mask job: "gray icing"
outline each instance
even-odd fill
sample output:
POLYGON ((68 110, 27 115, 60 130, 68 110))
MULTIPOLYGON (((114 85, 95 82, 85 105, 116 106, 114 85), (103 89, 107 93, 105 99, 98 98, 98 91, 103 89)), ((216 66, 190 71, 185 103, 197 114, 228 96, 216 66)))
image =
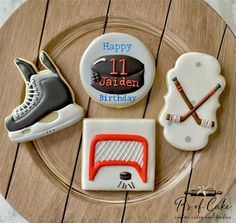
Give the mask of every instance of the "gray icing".
POLYGON ((26 115, 19 120, 14 120, 12 116, 11 116, 7 119, 5 123, 8 130, 11 131, 16 131, 29 126, 35 123, 41 119, 43 117, 48 114, 52 112, 60 109, 71 103, 72 103, 72 98, 69 90, 62 80, 58 77, 53 76, 49 78, 41 79, 40 81, 36 81, 36 86, 40 88, 41 90, 41 96, 38 103, 36 104, 38 105, 31 109, 33 110, 28 111, 27 115, 26 115))
POLYGON ((36 94, 35 98, 29 98, 30 102, 33 100, 33 102, 31 103, 27 103, 23 102, 18 108, 14 109, 14 111, 18 109, 18 115, 15 111, 16 114, 12 116, 14 120, 18 120, 27 115, 29 111, 39 103, 43 95, 43 89, 41 84, 41 80, 45 80, 50 78, 54 76, 55 77, 57 77, 57 74, 52 73, 51 71, 46 70, 41 72, 39 73, 41 74, 32 75, 30 79, 30 83, 36 87, 34 88, 30 87, 29 91, 36 94), (19 108, 20 106, 25 108, 27 107, 27 110, 19 108), (29 105, 27 106, 25 105, 29 105))
POLYGON ((44 52, 43 51, 40 55, 40 58, 42 62, 48 69, 54 73, 57 73, 56 68, 54 65, 44 52))
POLYGON ((172 122, 168 121, 167 124, 169 126, 173 125, 172 124, 172 122))
POLYGON ((32 125, 48 114, 52 112, 60 109, 74 102, 73 101, 70 91, 68 87, 60 78, 56 73, 56 68, 44 52, 40 53, 40 58, 42 62, 49 70, 42 71, 37 74, 32 65, 26 61, 18 59, 15 60, 16 65, 18 66, 25 78, 27 82, 26 83, 30 86, 28 90, 28 95, 23 103, 15 109, 9 117, 5 120, 5 124, 6 128, 10 131, 16 131, 27 127, 32 125), (35 90, 37 94, 35 97, 29 97, 29 94, 34 93, 35 90), (20 113, 17 119, 17 112, 20 113))
POLYGON ((188 135, 185 139, 186 142, 190 142, 191 141, 191 137, 189 136, 188 135))
POLYGON ((91 66, 92 73, 91 80, 91 86, 100 91, 105 93, 114 94, 125 94, 133 92, 139 90, 144 84, 144 64, 135 58, 130 56, 124 55, 106 55, 96 59, 91 66), (114 64, 112 60, 115 60, 115 64, 114 64), (117 72, 113 75, 113 71, 117 72), (125 72, 126 74, 122 73, 125 72), (126 60, 124 61, 121 60, 126 60))

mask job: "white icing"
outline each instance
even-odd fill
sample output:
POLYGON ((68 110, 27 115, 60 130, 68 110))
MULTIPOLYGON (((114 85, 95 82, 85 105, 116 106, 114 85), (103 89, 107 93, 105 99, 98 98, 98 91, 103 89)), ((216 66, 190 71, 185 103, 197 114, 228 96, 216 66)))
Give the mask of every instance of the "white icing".
POLYGON ((15 131, 8 131, 8 135, 12 142, 13 141, 19 143, 30 141, 49 135, 70 126, 79 121, 83 118, 84 112, 83 108, 80 106, 76 104, 70 104, 65 107, 55 112, 57 116, 56 120, 50 121, 46 123, 42 122, 39 121, 32 125, 23 129, 15 131))
POLYGON ((135 37, 128 34, 120 33, 109 33, 100 36, 92 41, 88 47, 85 51, 81 59, 80 66, 80 77, 84 88, 89 95, 97 102, 106 106, 120 108, 129 106, 134 104, 141 100, 149 91, 153 83, 155 75, 155 63, 152 55, 150 51, 144 44, 144 43, 135 37), (130 56, 136 58, 144 64, 145 73, 144 74, 144 85, 138 90, 134 92, 125 94, 110 94, 104 93, 96 89, 91 86, 91 73, 92 75, 91 66, 92 64, 101 62, 103 60, 95 61, 99 57, 106 55, 122 55, 120 54, 130 56), (103 43, 107 44, 105 49, 103 43))
POLYGON ((106 160, 111 160, 134 161, 138 163, 141 168, 142 168, 143 162, 143 150, 142 145, 140 142, 130 141, 123 141, 117 140, 115 141, 109 140, 105 141, 102 141, 97 143, 96 147, 95 158, 95 163, 106 160), (126 148, 129 147, 129 149, 126 148))
MULTIPOLYGON (((154 186, 155 172, 155 127, 156 123, 155 120, 129 119, 84 119, 83 126, 82 170, 82 189, 87 190, 135 190, 139 191, 146 190, 153 190, 154 186), (145 138, 148 143, 147 182, 143 182, 137 170, 132 166, 104 166, 99 169, 93 180, 89 180, 89 158, 91 145, 91 141, 93 140, 95 135, 99 135, 102 134, 119 134, 138 135, 145 138), (117 187, 120 183, 120 172, 128 172, 132 174, 131 180, 123 181, 121 182, 131 185, 131 181, 135 186, 135 188, 131 188, 127 186, 127 188, 117 187)), ((142 143, 131 140, 126 141, 120 140, 105 140, 103 141, 99 141, 96 145, 94 161, 95 159, 95 164, 105 160, 120 160, 125 162, 128 161, 136 161, 141 168, 143 168, 143 156, 144 156, 142 143)))
POLYGON ((159 122, 164 128, 163 132, 165 138, 170 144, 179 149, 186 150, 199 150, 207 145, 209 136, 216 131, 217 127, 216 111, 220 105, 218 99, 225 86, 225 79, 220 74, 220 63, 213 57, 204 53, 191 52, 181 55, 176 62, 175 67, 167 73, 167 87, 168 91, 164 98, 165 100, 165 105, 159 116, 159 122), (173 80, 172 79, 176 76, 191 103, 195 105, 219 83, 222 87, 217 90, 215 94, 210 97, 196 112, 202 120, 201 125, 197 124, 192 116, 188 117, 184 122, 180 122, 179 117, 185 114, 190 110, 177 90, 173 80), (166 120, 166 114, 175 114, 172 118, 173 122, 166 120), (211 128, 212 121, 215 121, 215 126, 211 128))

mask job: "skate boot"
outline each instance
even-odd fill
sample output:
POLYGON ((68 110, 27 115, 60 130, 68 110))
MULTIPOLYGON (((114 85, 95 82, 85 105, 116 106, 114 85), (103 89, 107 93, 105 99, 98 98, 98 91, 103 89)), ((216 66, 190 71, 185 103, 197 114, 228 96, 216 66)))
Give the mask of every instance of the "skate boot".
POLYGON ((5 120, 5 124, 10 139, 15 142, 24 142, 29 141, 48 135, 65 128, 81 120, 83 116, 84 112, 83 108, 75 103, 74 95, 70 87, 62 77, 58 69, 46 53, 42 51, 40 54, 40 60, 46 69, 42 71, 38 72, 37 68, 31 63, 22 59, 16 59, 15 64, 20 71, 26 85, 26 91, 25 98, 22 104, 15 108, 9 116, 5 120))

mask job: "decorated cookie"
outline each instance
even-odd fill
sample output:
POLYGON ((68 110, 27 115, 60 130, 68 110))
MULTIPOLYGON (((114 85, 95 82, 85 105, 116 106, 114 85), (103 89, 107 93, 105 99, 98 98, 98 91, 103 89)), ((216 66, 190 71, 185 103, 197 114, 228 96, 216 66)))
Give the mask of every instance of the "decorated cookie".
POLYGON ((155 170, 155 120, 127 119, 84 119, 83 134, 82 176, 82 189, 87 190, 135 190, 139 191, 146 190, 153 190, 154 186, 155 170))
POLYGON ((85 51, 81 59, 80 68, 80 75, 82 83, 86 91, 93 99, 102 104, 107 106, 120 108, 132 105, 141 100, 148 92, 152 86, 155 74, 155 65, 154 60, 150 51, 140 40, 133 36, 122 33, 109 33, 100 36, 91 42, 91 43, 85 51))
POLYGON ((43 50, 40 54, 40 61, 46 69, 39 72, 35 66, 35 65, 30 62, 23 59, 15 59, 15 63, 21 74, 26 86, 26 94, 23 102, 13 110, 11 114, 5 119, 5 125, 10 139, 15 142, 24 142, 29 141, 48 135, 65 128, 81 120, 84 113, 83 108, 75 103, 74 95, 70 87, 64 79, 56 66, 47 54, 43 50))
POLYGON ((163 129, 165 139, 172 145, 177 148, 184 150, 198 150, 206 146, 209 135, 216 131, 217 127, 216 111, 220 105, 218 99, 225 86, 225 79, 220 74, 220 64, 215 58, 209 55, 201 53, 191 52, 193 53, 187 53, 179 57, 174 68, 167 73, 167 87, 168 91, 165 97, 165 105, 159 116, 159 122, 165 128, 163 129))

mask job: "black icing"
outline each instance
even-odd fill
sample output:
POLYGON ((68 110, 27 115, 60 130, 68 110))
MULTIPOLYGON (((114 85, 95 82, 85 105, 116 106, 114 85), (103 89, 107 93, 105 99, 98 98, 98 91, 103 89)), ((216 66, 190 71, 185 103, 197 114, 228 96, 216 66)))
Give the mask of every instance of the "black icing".
POLYGON ((30 77, 35 74, 38 72, 34 69, 34 68, 28 61, 20 59, 21 58, 17 58, 16 60, 15 58, 15 63, 17 67, 21 70, 21 72, 25 78, 27 80, 25 81, 30 81, 30 77))
POLYGON ((127 172, 121 172, 120 175, 120 179, 123 180, 130 180, 132 176, 131 173, 127 172))
POLYGON ((116 94, 124 94, 133 92, 139 90, 144 84, 144 64, 135 58, 125 55, 108 55, 97 58, 94 62, 91 67, 92 72, 91 79, 91 86, 100 91, 105 93, 116 94), (113 70, 113 63, 109 60, 113 58, 116 60, 115 72, 116 70, 117 74, 110 74, 113 70), (123 70, 123 63, 118 61, 125 59, 125 69, 126 75, 122 74, 123 70))

